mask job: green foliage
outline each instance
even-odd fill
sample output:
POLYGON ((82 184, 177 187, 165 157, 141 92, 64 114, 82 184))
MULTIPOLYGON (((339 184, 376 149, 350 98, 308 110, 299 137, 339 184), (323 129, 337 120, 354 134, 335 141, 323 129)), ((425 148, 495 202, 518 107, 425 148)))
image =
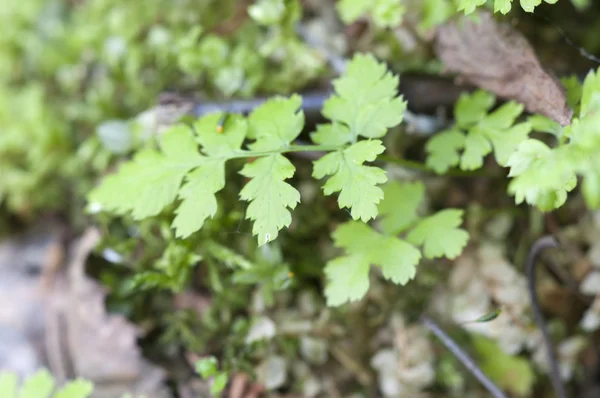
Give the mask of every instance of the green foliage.
POLYGON ((68 174, 70 170, 69 154, 72 149, 65 131, 65 124, 53 114, 51 108, 46 107, 47 99, 42 87, 36 84, 30 84, 20 90, 0 87, 0 202, 5 201, 9 209, 16 213, 26 214, 43 207, 54 208, 61 203, 60 184, 58 177, 68 174), (38 190, 43 190, 45 195, 31 195, 38 190))
POLYGON ((291 216, 286 207, 294 207, 299 200, 299 192, 283 181, 293 175, 295 168, 280 152, 284 152, 303 127, 303 115, 296 112, 300 105, 300 97, 294 96, 289 99, 272 99, 251 114, 247 121, 235 115, 228 118, 224 133, 220 134, 215 128, 221 114, 211 114, 197 121, 192 129, 184 125, 177 125, 158 137, 159 149, 146 149, 137 153, 132 160, 122 165, 117 173, 107 177, 89 196, 91 202, 100 204, 105 209, 120 214, 131 213, 135 220, 156 215, 179 197, 181 202, 175 211, 177 215, 172 223, 177 236, 185 237, 201 228, 207 218, 214 216, 218 210, 215 194, 225 186, 225 162, 232 158, 260 156, 256 161, 247 164, 239 173, 251 179, 240 193, 241 199, 250 201, 246 216, 254 221, 253 233, 259 236, 259 243, 263 244, 277 237, 279 230, 291 222, 291 216), (247 133, 253 137, 254 142, 249 145, 250 151, 240 150, 247 133), (202 149, 198 151, 198 143, 202 149), (271 111, 273 118, 269 118, 271 111))
POLYGON ((117 173, 109 176, 88 195, 92 205, 119 214, 130 214, 137 220, 157 215, 177 199, 181 200, 175 211, 177 215, 172 224, 178 237, 186 237, 201 228, 207 218, 214 217, 218 209, 215 194, 225 187, 225 162, 235 158, 257 158, 245 164, 239 173, 249 179, 240 193, 240 198, 249 202, 245 217, 253 221, 253 232, 260 246, 276 239, 280 230, 289 226, 292 220, 290 211, 300 202, 300 192, 285 181, 294 175, 295 167, 282 153, 307 150, 334 150, 315 162, 313 175, 317 178, 330 177, 324 187, 325 195, 340 192, 338 201, 340 208, 349 207, 353 218, 367 221, 377 216, 376 204, 383 198, 383 191, 377 185, 387 181, 384 170, 363 164, 374 159, 385 149, 379 139, 390 128, 400 123, 406 104, 397 94, 398 78, 390 73, 371 56, 357 54, 349 64, 347 73, 334 82, 336 93, 326 101, 322 112, 333 123, 320 126, 312 136, 315 146, 295 147, 292 143, 304 128, 304 115, 300 110, 301 98, 296 95, 286 98, 273 98, 254 110, 247 119, 234 115, 228 118, 222 134, 215 129, 222 114, 210 114, 196 121, 193 129, 179 124, 158 137, 158 149, 150 148, 139 151, 132 160, 122 164, 117 173), (246 138, 248 150, 240 149, 246 138), (370 139, 356 142, 360 136, 370 139))
POLYGON ((589 207, 597 209, 600 205, 600 166, 595 155, 599 149, 598 131, 600 100, 600 72, 590 71, 582 85, 572 79, 564 79, 568 89, 568 101, 577 113, 571 124, 564 128, 545 117, 534 115, 524 122, 516 122, 524 107, 511 101, 488 114, 494 103, 494 96, 482 91, 462 95, 455 108, 455 124, 452 128, 437 135, 428 141, 425 148, 428 154, 427 165, 438 173, 445 173, 450 167, 457 166, 464 170, 472 170, 482 167, 484 157, 492 151, 499 165, 510 168, 508 176, 512 178, 507 191, 514 196, 517 204, 524 202, 537 207, 543 211, 550 211, 560 207, 566 202, 568 193, 577 186, 578 176, 583 176, 582 192, 589 207), (531 131, 547 133, 555 137, 557 144, 553 147, 543 140, 529 137, 531 131))
POLYGON ((336 7, 341 18, 344 23, 349 24, 366 15, 370 15, 375 25, 379 27, 394 27, 399 25, 402 21, 405 10, 402 2, 394 0, 342 0, 336 3, 336 7))
POLYGON ((19 386, 19 379, 17 375, 13 373, 3 372, 0 375, 0 395, 4 398, 81 398, 85 398, 91 396, 94 387, 91 382, 81 379, 72 380, 56 390, 55 380, 47 370, 43 369, 30 376, 19 386))
POLYGON ((211 394, 215 394, 216 395, 222 392, 226 385, 228 381, 229 377, 227 372, 221 371, 218 370, 218 366, 216 358, 211 356, 199 359, 195 364, 195 368, 196 372, 206 379, 213 378, 210 389, 211 394))
MULTIPOLYGON (((544 211, 550 211, 563 205, 566 201, 568 192, 572 191, 577 185, 577 176, 583 176, 582 192, 588 206, 596 209, 600 204, 599 165, 597 157, 600 133, 598 126, 600 122, 600 72, 591 71, 584 80, 579 101, 576 105, 578 116, 573 119, 572 124, 556 132, 559 142, 554 148, 539 140, 529 138, 520 143, 516 151, 510 157, 506 165, 510 168, 509 177, 514 177, 509 186, 509 193, 513 194, 517 203, 525 202, 536 206, 544 211)), ((575 84, 574 90, 579 93, 579 87, 575 84)))
POLYGON ((472 94, 462 94, 455 107, 455 125, 447 131, 441 132, 427 142, 426 149, 428 153, 427 165, 440 174, 446 172, 450 167, 457 166, 464 170, 474 170, 483 166, 484 157, 493 151, 497 161, 501 166, 506 166, 509 158, 516 150, 520 143, 526 139, 532 128, 531 123, 525 122, 515 124, 516 119, 523 112, 523 106, 512 101, 507 103, 490 113, 489 112, 496 100, 492 94, 479 90, 472 94))
POLYGON ((252 5, 248 7, 248 14, 256 21, 263 25, 271 25, 276 24, 281 21, 285 13, 285 7, 284 0, 258 0, 252 5))
POLYGON ((419 221, 415 227, 408 233, 407 240, 415 245, 423 246, 423 252, 425 257, 430 258, 436 258, 440 257, 455 258, 461 253, 468 240, 468 233, 458 227, 462 224, 463 211, 456 209, 446 209, 419 221))
POLYGON ((155 270, 137 273, 133 278, 131 282, 130 289, 134 290, 149 289, 167 289, 175 293, 181 293, 189 280, 192 268, 202 260, 201 256, 193 253, 188 247, 176 242, 171 242, 159 260, 155 264, 155 270))
POLYGON ((535 380, 535 374, 530 363, 527 359, 512 355, 507 354, 496 344, 493 341, 482 336, 474 335, 473 340, 476 349, 481 358, 480 365, 483 371, 500 386, 510 392, 518 396, 525 397, 529 397, 533 388, 535 380))
POLYGON ((429 30, 443 23, 451 16, 457 12, 454 2, 451 0, 424 0, 420 2, 422 7, 421 10, 421 21, 419 25, 421 29, 429 30))
POLYGON ((119 214, 131 212, 134 219, 141 219, 158 214, 167 205, 175 200, 180 186, 183 179, 190 170, 201 165, 203 161, 202 156, 198 153, 192 132, 184 126, 177 126, 161 136, 158 141, 160 150, 149 149, 138 152, 132 161, 122 165, 118 173, 107 177, 104 181, 102 186, 91 193, 89 198, 94 202, 101 203, 105 208, 119 214))
MULTIPOLYGON (((458 10, 468 14, 472 13, 476 8, 486 4, 488 0, 458 0, 458 10)), ((500 12, 503 14, 507 14, 511 9, 513 0, 493 0, 494 12, 500 12)), ((527 12, 534 12, 535 7, 541 4, 543 0, 519 0, 520 4, 523 10, 527 12)), ((544 0, 546 3, 554 4, 559 0, 544 0)))
POLYGON ((328 262, 325 268, 327 283, 325 290, 328 305, 333 306, 360 299, 365 295, 369 287, 369 271, 372 264, 380 267, 383 277, 397 284, 404 285, 415 276, 417 264, 423 256, 430 259, 441 257, 456 258, 460 253, 468 241, 468 233, 458 227, 462 222, 462 210, 447 209, 425 218, 419 217, 417 210, 424 198, 424 185, 420 182, 407 183, 391 182, 384 186, 385 197, 380 206, 382 234, 361 222, 351 221, 343 224, 337 228, 333 235, 335 246, 343 249, 345 254, 328 262), (396 237, 400 234, 406 235, 405 239, 396 237), (423 253, 417 248, 423 245, 423 253))
POLYGON ((382 235, 360 222, 352 221, 339 226, 333 235, 335 246, 344 249, 346 255, 332 260, 327 264, 325 271, 328 281, 325 291, 328 305, 334 306, 362 298, 367 292, 369 285, 369 270, 371 264, 379 266, 385 278, 399 284, 405 284, 416 275, 416 266, 420 259, 421 254, 415 247, 401 239, 382 235))
POLYGON ((340 192, 338 203, 340 208, 349 207, 353 219, 365 222, 377 216, 377 205, 383 197, 383 191, 377 185, 387 181, 384 171, 374 166, 364 166, 365 162, 372 161, 385 149, 379 139, 386 133, 387 129, 395 126, 401 122, 407 104, 397 92, 398 78, 387 71, 384 65, 377 63, 372 56, 357 54, 349 64, 345 75, 333 82, 335 94, 325 102, 322 114, 333 122, 329 124, 320 125, 311 137, 315 143, 323 145, 339 145, 350 144, 350 146, 328 154, 315 162, 313 176, 319 178, 330 176, 323 188, 326 195, 330 195, 335 192, 340 192), (371 140, 357 142, 361 136, 371 140))
MULTIPOLYGON (((293 26, 301 16, 299 4, 296 0, 282 1, 284 9, 279 15, 277 24, 264 29, 263 20, 247 19, 231 36, 214 33, 239 9, 239 2, 232 0, 196 2, 185 0, 175 5, 161 0, 148 0, 141 11, 135 3, 110 0, 76 3, 64 1, 31 0, 24 4, 14 0, 7 0, 0 19, 4 28, 0 44, 0 201, 13 213, 26 218, 42 210, 61 208, 75 189, 79 201, 98 174, 103 174, 115 155, 122 155, 139 148, 140 142, 133 140, 115 152, 111 144, 125 138, 120 130, 108 140, 101 136, 103 145, 99 145, 95 132, 104 122, 127 118, 155 104, 160 93, 168 88, 186 91, 202 88, 207 96, 253 96, 259 89, 264 93, 289 92, 302 87, 324 72, 324 61, 298 38, 293 26)), ((146 126, 143 136, 149 137, 151 128, 146 126)), ((190 226, 183 226, 181 234, 187 234, 190 226)), ((264 2, 263 9, 272 3, 264 2)))

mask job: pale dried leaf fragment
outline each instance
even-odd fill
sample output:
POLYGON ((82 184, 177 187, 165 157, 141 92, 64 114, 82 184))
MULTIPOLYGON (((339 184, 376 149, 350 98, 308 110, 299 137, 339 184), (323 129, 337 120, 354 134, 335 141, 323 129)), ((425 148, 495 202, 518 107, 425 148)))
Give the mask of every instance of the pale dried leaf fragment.
POLYGON ((469 17, 464 17, 447 23, 439 27, 436 34, 436 54, 444 64, 446 71, 458 75, 469 83, 495 93, 499 97, 515 100, 523 104, 528 112, 543 114, 564 126, 570 123, 573 113, 567 104, 565 89, 559 81, 542 67, 533 49, 524 36, 510 26, 496 21, 489 12, 481 12, 477 21, 469 17))
POLYGON ((66 337, 66 352, 77 376, 93 381, 95 386, 94 398, 122 396, 124 393, 141 394, 158 398, 169 397, 163 384, 165 377, 164 370, 151 364, 143 358, 141 351, 137 344, 139 330, 122 315, 107 313, 105 306, 105 289, 98 283, 87 276, 85 272, 85 266, 88 256, 100 240, 100 232, 90 227, 78 241, 74 243, 66 273, 57 274, 51 299, 53 315, 66 321, 58 325, 60 334, 66 337))

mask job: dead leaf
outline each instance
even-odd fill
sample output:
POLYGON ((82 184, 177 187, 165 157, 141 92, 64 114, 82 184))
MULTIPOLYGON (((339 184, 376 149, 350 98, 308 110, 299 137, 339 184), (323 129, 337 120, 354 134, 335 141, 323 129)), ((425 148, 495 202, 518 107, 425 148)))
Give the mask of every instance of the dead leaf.
POLYGON ((0 308, 0 369, 13 371, 24 377, 32 374, 43 365, 44 335, 44 306, 45 296, 39 284, 40 276, 44 269, 55 267, 61 261, 63 226, 53 220, 44 220, 27 231, 0 242, 0 302, 4 303, 0 308))
POLYGON ((481 12, 478 21, 466 16, 438 27, 436 38, 436 53, 445 66, 446 71, 457 74, 467 82, 492 92, 501 97, 521 102, 529 112, 543 114, 564 126, 570 123, 573 112, 567 105, 564 87, 556 78, 544 70, 531 46, 523 35, 508 25, 497 22, 489 12, 481 12))
MULTIPOLYGON (((165 372, 160 368, 151 364, 143 358, 137 343, 139 330, 122 315, 107 313, 104 304, 106 292, 100 285, 85 274, 85 264, 90 253, 99 241, 100 235, 96 229, 90 228, 72 247, 67 272, 56 276, 49 309, 52 313, 48 320, 60 320, 47 325, 47 333, 55 337, 54 344, 48 344, 49 350, 59 345, 64 345, 62 362, 72 364, 74 376, 83 377, 95 383, 94 397, 117 397, 126 393, 141 394, 154 398, 170 396, 164 385, 165 372)), ((61 355, 56 347, 54 355, 61 355)))

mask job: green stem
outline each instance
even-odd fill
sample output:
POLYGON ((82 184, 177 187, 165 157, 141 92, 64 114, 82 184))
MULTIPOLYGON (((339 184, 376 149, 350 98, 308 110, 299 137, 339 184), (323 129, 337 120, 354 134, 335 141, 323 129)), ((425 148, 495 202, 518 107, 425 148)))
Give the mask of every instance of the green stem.
POLYGON ((335 145, 317 145, 295 146, 293 145, 286 148, 270 150, 271 151, 252 151, 242 150, 235 153, 227 157, 229 159, 239 158, 256 157, 269 156, 269 155, 286 153, 295 152, 328 152, 337 150, 345 148, 343 146, 335 145))
MULTIPOLYGON (((433 174, 436 174, 434 170, 430 169, 427 165, 419 162, 409 160, 386 155, 380 155, 377 159, 386 162, 396 164, 403 167, 420 171, 433 174)), ((491 173, 483 168, 479 170, 468 171, 460 170, 448 170, 443 174, 447 176, 460 177, 468 177, 485 176, 492 177, 497 175, 495 173, 491 173)))

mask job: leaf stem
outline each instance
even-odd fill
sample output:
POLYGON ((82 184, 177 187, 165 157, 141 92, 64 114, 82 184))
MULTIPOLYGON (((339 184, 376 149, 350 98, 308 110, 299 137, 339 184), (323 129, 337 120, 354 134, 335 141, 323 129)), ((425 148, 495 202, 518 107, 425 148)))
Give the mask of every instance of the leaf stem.
MULTIPOLYGON (((392 163, 403 167, 420 171, 432 174, 436 174, 435 171, 428 167, 426 164, 415 161, 405 159, 387 155, 379 155, 377 159, 388 163, 392 163)), ((467 171, 455 169, 447 170, 443 175, 455 177, 492 177, 496 175, 484 169, 475 170, 471 171, 467 171)))
POLYGON ((231 155, 227 156, 228 159, 240 158, 257 157, 267 156, 275 154, 289 153, 294 152, 326 152, 338 150, 344 148, 344 146, 335 145, 303 145, 301 146, 294 145, 284 148, 265 151, 258 151, 244 150, 238 151, 231 155))

